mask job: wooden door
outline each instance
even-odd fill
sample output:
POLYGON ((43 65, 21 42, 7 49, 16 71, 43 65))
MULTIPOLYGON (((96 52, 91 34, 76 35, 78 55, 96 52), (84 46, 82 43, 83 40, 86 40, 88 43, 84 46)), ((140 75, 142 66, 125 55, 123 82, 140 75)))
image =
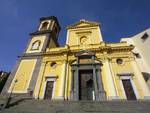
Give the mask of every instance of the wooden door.
POLYGON ((124 89, 127 99, 128 100, 136 100, 136 97, 131 83, 130 79, 123 79, 122 81, 124 89))
POLYGON ((53 88, 54 81, 47 81, 46 86, 45 92, 44 99, 51 99, 52 98, 53 88))
POLYGON ((92 71, 84 70, 83 72, 83 70, 79 72, 79 100, 93 100, 94 85, 93 84, 93 72, 92 71))

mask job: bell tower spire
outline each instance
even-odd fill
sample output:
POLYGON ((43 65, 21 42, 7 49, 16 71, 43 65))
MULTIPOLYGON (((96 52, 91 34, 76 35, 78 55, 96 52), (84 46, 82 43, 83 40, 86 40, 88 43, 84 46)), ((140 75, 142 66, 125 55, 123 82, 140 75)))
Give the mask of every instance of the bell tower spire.
POLYGON ((46 32, 44 33, 49 32, 53 33, 54 36, 57 41, 58 39, 58 35, 60 31, 60 29, 61 29, 59 24, 57 18, 53 16, 49 16, 51 17, 44 17, 40 18, 40 24, 38 30, 38 32, 44 32, 42 33, 46 32))
POLYGON ((60 30, 61 29, 58 21, 56 17, 52 16, 48 16, 50 17, 44 17, 40 18, 40 21, 38 29, 34 32, 30 34, 31 36, 31 37, 27 46, 27 50, 26 48, 25 53, 33 53, 42 52, 46 51, 47 48, 56 47, 58 47, 59 46, 58 41, 58 37, 60 30))

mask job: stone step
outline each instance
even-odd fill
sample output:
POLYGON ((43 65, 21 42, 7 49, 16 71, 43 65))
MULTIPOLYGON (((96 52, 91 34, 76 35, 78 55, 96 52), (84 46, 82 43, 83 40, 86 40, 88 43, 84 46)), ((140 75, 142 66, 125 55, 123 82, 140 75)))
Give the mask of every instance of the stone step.
POLYGON ((24 100, 17 103, 19 104, 12 106, 11 105, 8 109, 4 109, 0 111, 3 113, 142 113, 150 113, 150 102, 144 101, 106 101, 102 102, 82 101, 58 101, 40 100, 24 100))

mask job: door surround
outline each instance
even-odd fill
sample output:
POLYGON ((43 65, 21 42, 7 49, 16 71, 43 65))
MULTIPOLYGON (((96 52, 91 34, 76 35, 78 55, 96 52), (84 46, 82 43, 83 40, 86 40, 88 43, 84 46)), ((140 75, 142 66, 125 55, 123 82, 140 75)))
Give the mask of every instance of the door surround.
POLYGON ((43 90, 41 99, 44 99, 45 92, 47 83, 49 81, 53 81, 54 82, 53 86, 52 95, 51 101, 54 97, 54 93, 56 84, 56 79, 59 77, 57 76, 46 76, 45 79, 43 90))
POLYGON ((82 70, 92 70, 93 74, 94 89, 95 95, 95 101, 102 101, 106 100, 106 96, 103 85, 102 81, 101 72, 100 74, 101 68, 101 64, 102 66, 101 62, 96 60, 95 52, 91 51, 83 50, 85 51, 81 51, 79 52, 74 56, 76 56, 76 60, 74 64, 73 62, 71 65, 72 73, 71 90, 71 100, 78 101, 79 99, 79 71, 82 70))
POLYGON ((131 73, 126 73, 128 74, 118 74, 120 79, 120 84, 123 94, 124 99, 128 99, 127 98, 124 88, 122 81, 123 80, 129 79, 131 83, 134 93, 136 97, 136 99, 139 99, 139 94, 133 80, 133 76, 135 76, 131 73))

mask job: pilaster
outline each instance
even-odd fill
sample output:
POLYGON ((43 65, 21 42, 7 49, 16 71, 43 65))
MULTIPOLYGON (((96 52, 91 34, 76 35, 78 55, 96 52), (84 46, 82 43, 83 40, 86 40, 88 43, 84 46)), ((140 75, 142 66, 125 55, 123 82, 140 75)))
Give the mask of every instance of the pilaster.
POLYGON ((132 67, 134 71, 136 77, 140 86, 144 96, 144 99, 150 99, 150 91, 147 85, 141 72, 140 71, 140 70, 135 60, 133 58, 131 61, 132 67))
POLYGON ((107 82, 106 84, 108 84, 107 90, 108 88, 108 92, 109 96, 108 94, 108 100, 118 99, 118 95, 117 95, 114 82, 115 82, 113 79, 112 73, 113 74, 111 70, 110 63, 109 64, 109 59, 105 59, 104 64, 104 66, 106 70, 106 77, 105 75, 107 82))

